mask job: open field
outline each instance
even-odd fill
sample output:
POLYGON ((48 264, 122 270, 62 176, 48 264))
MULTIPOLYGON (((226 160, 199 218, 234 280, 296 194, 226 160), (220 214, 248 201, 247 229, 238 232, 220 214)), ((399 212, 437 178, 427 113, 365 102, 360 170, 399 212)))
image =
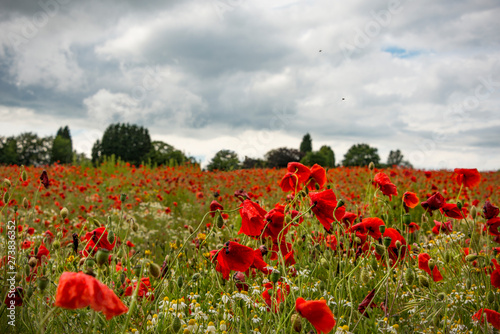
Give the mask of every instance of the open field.
POLYGON ((197 167, 153 168, 107 163, 97 168, 58 165, 46 167, 47 179, 41 178, 44 167, 0 167, 2 190, 0 218, 0 268, 2 305, 0 309, 0 333, 294 333, 321 329, 319 322, 331 321, 327 312, 313 304, 296 304, 297 299, 325 301, 335 318, 334 333, 483 333, 499 327, 500 266, 495 263, 500 247, 498 207, 500 203, 500 172, 481 172, 479 181, 473 172, 403 170, 399 169, 337 168, 326 171, 295 166, 289 170, 260 169, 229 172, 202 172, 197 167))

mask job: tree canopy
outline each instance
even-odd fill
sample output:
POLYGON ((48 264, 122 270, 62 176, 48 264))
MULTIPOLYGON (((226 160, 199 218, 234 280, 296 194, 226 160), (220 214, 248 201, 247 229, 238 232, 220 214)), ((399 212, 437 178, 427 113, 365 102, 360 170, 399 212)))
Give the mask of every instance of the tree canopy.
POLYGON ((303 138, 299 149, 302 154, 305 155, 309 152, 312 152, 312 139, 309 133, 307 133, 303 138))
POLYGON ((367 144, 357 144, 352 146, 344 156, 344 160, 342 162, 343 166, 367 166, 370 162, 374 162, 375 166, 380 166, 380 158, 378 154, 378 149, 371 147, 367 144))
POLYGON ((58 129, 56 136, 53 141, 52 145, 51 154, 51 163, 58 162, 66 164, 71 163, 73 159, 73 154, 72 141, 69 128, 68 126, 63 127, 58 129))
POLYGON ((304 155, 299 151, 300 150, 283 147, 275 149, 269 151, 265 154, 265 158, 267 163, 267 167, 274 168, 272 167, 279 168, 286 168, 289 162, 299 162, 304 155))
POLYGON ((217 170, 224 171, 229 171, 234 170, 239 168, 239 160, 237 154, 233 151, 224 149, 219 151, 218 151, 209 163, 207 167, 209 171, 217 170))

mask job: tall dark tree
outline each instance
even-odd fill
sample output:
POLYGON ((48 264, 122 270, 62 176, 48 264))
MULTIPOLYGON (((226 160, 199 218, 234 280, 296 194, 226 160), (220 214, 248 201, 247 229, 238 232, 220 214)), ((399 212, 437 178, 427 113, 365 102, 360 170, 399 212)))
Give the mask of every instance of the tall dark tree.
POLYGON ((289 162, 299 162, 303 156, 303 155, 300 151, 296 149, 292 149, 284 147, 279 148, 268 151, 265 155, 266 162, 268 167, 273 168, 273 167, 278 168, 286 168, 289 162))
POLYGON ((122 161, 129 162, 134 165, 138 165, 143 162, 150 151, 152 147, 149 131, 145 127, 134 125, 117 123, 110 125, 105 131, 101 143, 101 156, 108 156, 115 155, 116 158, 120 158, 122 161))
POLYGON ((391 150, 387 159, 387 164, 388 166, 399 165, 401 164, 403 160, 403 156, 400 150, 398 148, 395 152, 391 150))
POLYGON ((96 166, 100 163, 102 162, 102 150, 101 141, 98 139, 94 144, 92 148, 91 155, 91 159, 92 163, 96 166))
POLYGON ((300 152, 304 155, 308 152, 312 152, 312 139, 309 133, 305 134, 300 145, 300 152))
POLYGON ((352 146, 344 156, 343 163, 342 161, 343 166, 367 166, 372 161, 376 166, 380 166, 380 158, 378 154, 378 149, 371 147, 367 144, 357 144, 352 146))
POLYGON ((207 167, 208 170, 211 171, 215 170, 228 171, 234 170, 239 168, 239 160, 237 155, 234 151, 228 150, 219 150, 215 155, 209 163, 207 167))
POLYGON ((61 163, 71 163, 73 158, 73 154, 72 141, 68 125, 63 128, 62 126, 58 131, 55 138, 53 142, 51 154, 51 162, 53 163, 58 161, 61 163))
POLYGON ((326 161, 324 167, 335 167, 335 156, 334 152, 330 146, 324 145, 320 147, 319 153, 320 153, 324 156, 325 156, 326 161))
POLYGON ((17 142, 15 138, 16 137, 11 137, 5 138, 1 137, 3 138, 0 138, 0 164, 4 164, 9 165, 19 164, 17 149, 17 142))

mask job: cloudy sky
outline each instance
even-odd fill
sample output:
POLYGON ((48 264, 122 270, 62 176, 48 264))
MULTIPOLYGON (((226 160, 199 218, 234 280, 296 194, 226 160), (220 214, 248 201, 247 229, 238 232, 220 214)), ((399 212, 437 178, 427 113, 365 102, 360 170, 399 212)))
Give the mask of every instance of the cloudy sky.
POLYGON ((367 143, 377 148, 384 162, 390 150, 400 149, 415 167, 431 169, 465 167, 489 170, 500 169, 500 7, 498 0, 408 0, 394 1, 372 0, 143 0, 78 1, 74 0, 3 0, 0 5, 0 135, 8 136, 31 130, 42 136, 54 134, 60 126, 69 125, 76 150, 89 154, 93 144, 111 123, 124 122, 139 124, 148 128, 153 140, 162 140, 206 163, 220 149, 234 149, 240 156, 261 157, 271 149, 284 146, 298 148, 303 135, 309 131, 313 139, 313 150, 325 144, 332 147, 339 162, 352 144, 367 143))

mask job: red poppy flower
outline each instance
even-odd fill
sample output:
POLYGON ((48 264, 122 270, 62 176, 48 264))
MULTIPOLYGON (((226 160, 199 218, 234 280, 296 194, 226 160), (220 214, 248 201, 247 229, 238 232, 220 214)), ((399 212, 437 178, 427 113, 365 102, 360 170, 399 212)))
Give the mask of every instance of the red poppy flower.
POLYGON ((135 247, 135 246, 131 241, 127 240, 126 245, 131 248, 135 247))
POLYGON ((409 233, 414 233, 416 231, 420 230, 420 226, 414 222, 412 222, 408 225, 409 229, 409 233))
POLYGON ((285 175, 282 179, 279 184, 280 188, 285 192, 294 192, 299 191, 301 190, 301 186, 299 184, 299 179, 297 175, 289 172, 285 174, 285 175))
POLYGON ((406 206, 410 208, 414 208, 418 205, 419 201, 419 200, 416 194, 412 192, 405 192, 403 196, 403 200, 406 206))
POLYGON ((392 195, 398 196, 396 195, 398 195, 396 186, 392 183, 387 175, 381 172, 380 172, 375 175, 374 180, 374 184, 376 184, 384 195, 389 196, 389 200, 392 200, 392 195))
POLYGON ((284 217, 285 219, 284 211, 285 207, 281 205, 277 205, 274 209, 271 210, 266 214, 265 219, 267 223, 263 235, 266 237, 270 237, 275 243, 277 240, 281 232, 281 239, 285 236, 290 228, 290 225, 283 231, 284 225, 284 217))
POLYGON ((499 288, 500 288, 500 266, 495 258, 490 261, 493 263, 494 267, 494 271, 491 273, 490 278, 491 283, 494 287, 499 288))
POLYGON ((458 207, 456 204, 451 203, 447 203, 442 206, 440 210, 447 217, 457 219, 463 219, 462 212, 458 207))
POLYGON ((497 312, 493 310, 488 309, 484 309, 482 308, 472 316, 472 319, 476 321, 480 321, 482 323, 484 322, 483 315, 483 311, 486 315, 486 320, 496 329, 500 329, 500 313, 497 312))
POLYGON ((387 228, 382 236, 391 238, 391 242, 388 249, 389 258, 395 263, 399 260, 404 260, 406 253, 406 248, 407 243, 405 239, 396 229, 392 228, 387 228), (399 241, 399 246, 397 245, 399 241))
MULTIPOLYGON (((141 278, 141 283, 139 287, 138 294, 137 296, 142 299, 142 298, 146 297, 148 299, 152 301, 154 300, 154 296, 152 292, 152 289, 149 277, 145 277, 141 278)), ((124 296, 132 296, 133 292, 134 292, 137 286, 137 282, 135 282, 133 286, 128 286, 124 292, 124 296)), ((130 283, 130 280, 127 279, 127 282, 130 283)))
POLYGON ((425 210, 427 212, 432 216, 432 211, 440 209, 445 204, 445 200, 443 196, 438 192, 436 192, 424 202, 421 203, 421 205, 425 210))
POLYGON ((287 166, 287 171, 289 172, 297 175, 299 184, 305 184, 309 178, 311 174, 311 170, 306 166, 298 162, 289 162, 287 166))
POLYGON ((325 300, 320 300, 306 301, 300 296, 296 301, 295 309, 300 315, 308 320, 313 326, 316 330, 318 334, 328 333, 335 327, 336 323, 333 313, 327 305, 325 300))
POLYGON ((456 168, 454 171, 456 175, 456 180, 459 185, 462 185, 469 188, 473 188, 479 185, 481 178, 481 176, 477 169, 462 169, 456 168))
POLYGON ((369 315, 365 312, 366 308, 371 307, 376 307, 376 304, 373 302, 372 301, 375 295, 376 289, 373 289, 358 306, 358 311, 366 317, 369 318, 369 315))
POLYGON ((111 251, 116 244, 117 239, 116 237, 112 244, 108 242, 108 233, 105 227, 101 227, 89 232, 88 232, 82 237, 82 241, 86 241, 86 246, 82 253, 85 257, 88 257, 90 253, 95 254, 99 248, 102 248, 111 251))
POLYGON ((280 252, 283 257, 287 255, 292 249, 292 244, 288 242, 283 238, 280 242, 279 244, 275 242, 273 242, 270 259, 271 261, 279 259, 278 258, 278 252, 279 254, 280 252))
POLYGON ((43 170, 41 176, 40 175, 40 180, 43 185, 47 190, 48 188, 50 183, 49 180, 48 175, 46 170, 43 170))
POLYGON ((496 217, 488 220, 485 225, 484 230, 488 229, 489 234, 491 235, 500 236, 500 233, 498 229, 500 226, 500 217, 496 217))
POLYGON ((343 217, 342 216, 342 221, 347 229, 348 228, 353 224, 357 217, 357 216, 355 213, 349 212, 346 211, 343 217))
POLYGON ((312 210, 317 218, 327 231, 330 231, 332 222, 335 221, 334 216, 334 212, 336 220, 340 221, 345 213, 345 208, 344 206, 337 208, 337 203, 336 197, 334 193, 330 188, 326 190, 321 192, 310 192, 309 196, 311 200, 312 210))
POLYGON ((24 240, 21 245, 21 248, 24 250, 28 249, 35 243, 33 242, 28 240, 24 240))
POLYGON ((240 213, 242 220, 241 227, 238 234, 245 234, 252 237, 256 237, 260 236, 265 225, 265 220, 264 218, 267 212, 259 206, 259 204, 247 199, 240 205, 240 213))
POLYGON ((55 306, 70 309, 77 309, 89 306, 97 312, 102 311, 108 320, 116 316, 126 313, 128 309, 121 301, 111 289, 93 277, 85 274, 81 272, 77 273, 71 272, 64 272, 60 277, 56 295, 55 306))
POLYGON ((210 205, 209 210, 211 211, 210 213, 211 217, 215 217, 216 211, 218 210, 222 211, 223 209, 222 205, 215 200, 213 200, 210 205))
POLYGON ((483 214, 484 218, 488 220, 494 218, 498 216, 500 212, 500 209, 497 207, 493 205, 488 201, 486 201, 483 207, 483 214))
POLYGON ((317 164, 316 164, 311 167, 310 171, 310 175, 308 183, 308 189, 311 190, 316 190, 316 184, 320 190, 324 185, 325 185, 327 180, 326 173, 325 169, 319 165, 317 164))
POLYGON ((290 288, 288 284, 284 283, 278 282, 276 288, 273 288, 273 283, 269 282, 264 285, 265 291, 261 294, 267 306, 267 310, 272 309, 274 313, 278 313, 279 305, 286 300, 286 295, 290 293, 290 288), (271 293, 268 292, 271 290, 271 293))
POLYGON ((212 262, 217 261, 216 270, 217 271, 222 273, 224 279, 229 280, 229 275, 231 270, 244 272, 247 271, 254 262, 255 253, 253 249, 251 248, 232 241, 227 242, 221 250, 214 250, 210 252, 212 262))
POLYGON ((362 234, 367 234, 371 236, 376 240, 381 239, 379 238, 383 235, 380 231, 380 226, 385 225, 385 224, 382 220, 382 219, 375 217, 370 217, 362 220, 362 222, 354 225, 351 227, 351 231, 357 231, 361 233, 362 234))
POLYGON ((4 302, 7 307, 9 307, 12 305, 16 306, 14 307, 22 306, 23 304, 23 299, 24 295, 23 288, 19 286, 15 288, 13 292, 12 291, 8 291, 5 299, 4 302))
POLYGON ((433 233, 437 235, 442 231, 446 234, 448 234, 452 232, 453 230, 452 222, 451 221, 443 222, 445 223, 435 220, 434 221, 435 225, 432 230, 433 233))
POLYGON ((432 273, 428 263, 430 259, 431 258, 429 254, 425 253, 421 253, 418 257, 419 269, 423 270, 432 276, 433 280, 436 282, 441 281, 443 278, 437 266, 437 265, 433 267, 432 273))

